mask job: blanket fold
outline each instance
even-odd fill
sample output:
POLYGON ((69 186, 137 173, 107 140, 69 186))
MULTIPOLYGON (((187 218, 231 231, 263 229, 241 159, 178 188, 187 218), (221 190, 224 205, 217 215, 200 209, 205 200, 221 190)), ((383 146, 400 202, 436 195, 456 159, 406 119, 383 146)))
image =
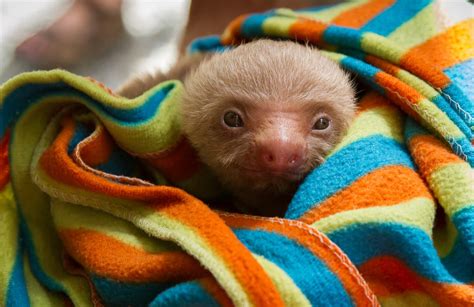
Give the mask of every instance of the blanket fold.
POLYGON ((0 87, 0 233, 4 247, 0 251, 0 303, 7 306, 58 306, 71 303, 77 306, 181 306, 185 305, 290 306, 406 306, 472 306, 474 302, 474 241, 473 122, 474 19, 449 19, 441 4, 430 1, 352 1, 340 5, 296 11, 281 9, 236 18, 220 37, 200 38, 190 46, 190 52, 221 52, 252 39, 268 37, 313 44, 371 88, 359 99, 357 116, 346 135, 322 165, 312 171, 298 189, 284 218, 267 218, 216 211, 205 204, 216 200, 226 201, 225 194, 182 135, 177 110, 182 91, 180 81, 166 81, 134 99, 119 97, 99 82, 61 70, 31 72, 14 77, 0 87))

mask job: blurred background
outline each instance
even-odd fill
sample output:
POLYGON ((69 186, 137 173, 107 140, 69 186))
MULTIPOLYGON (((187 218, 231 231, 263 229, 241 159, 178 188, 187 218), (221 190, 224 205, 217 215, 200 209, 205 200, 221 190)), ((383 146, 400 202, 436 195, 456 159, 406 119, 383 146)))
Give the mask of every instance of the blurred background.
MULTIPOLYGON (((257 12, 279 7, 300 8, 338 3, 343 0, 156 0, 0 0, 0 84, 19 73, 39 69, 64 68, 77 74, 93 77, 114 90, 133 74, 146 71, 167 70, 177 59, 191 40, 202 35, 220 34, 228 23, 235 17, 244 13, 257 12)), ((458 18, 474 17, 472 6, 466 6, 467 0, 439 0, 440 10, 458 18)))
MULTIPOLYGON (((72 0, 38 0, 34 1, 14 0, 0 0, 0 83, 19 73, 40 68, 49 68, 62 66, 75 73, 92 77, 104 83, 111 88, 115 88, 125 80, 130 74, 151 69, 166 70, 176 59, 178 52, 178 44, 188 17, 189 0, 169 0, 147 1, 140 0, 124 1, 118 8, 119 13, 114 16, 89 16, 85 13, 68 12, 68 10, 77 10, 72 0), (40 32, 45 38, 40 41, 34 41, 30 49, 34 52, 52 53, 52 58, 57 57, 56 50, 41 50, 42 44, 47 43, 59 45, 56 49, 68 50, 57 40, 74 45, 68 39, 85 40, 93 40, 78 46, 73 46, 79 55, 79 59, 70 59, 66 65, 54 65, 43 67, 40 59, 29 59, 25 56, 15 56, 15 49, 23 42, 40 31, 54 26, 55 21, 59 27, 57 37, 52 37, 40 32), (123 23, 123 29, 116 29, 112 39, 103 36, 108 34, 99 32, 98 27, 107 26, 86 18, 117 19, 113 21, 105 21, 111 23, 118 21, 123 23), (74 27, 87 27, 92 25, 96 33, 84 32, 79 33, 74 27), (65 18, 69 20, 80 19, 73 25, 58 19, 65 18), (89 50, 95 48, 99 43, 101 50, 89 50)), ((79 2, 94 2, 88 0, 79 2)))

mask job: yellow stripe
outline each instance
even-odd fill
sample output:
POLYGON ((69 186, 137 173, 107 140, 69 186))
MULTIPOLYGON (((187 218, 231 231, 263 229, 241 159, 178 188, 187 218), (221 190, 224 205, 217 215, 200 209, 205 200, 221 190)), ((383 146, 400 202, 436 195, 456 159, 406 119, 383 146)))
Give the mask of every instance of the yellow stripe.
POLYGON ((436 226, 433 230, 433 242, 436 249, 440 258, 444 258, 450 253, 456 242, 457 237, 458 233, 456 228, 449 216, 445 214, 445 226, 442 228, 436 226))
POLYGON ((441 134, 445 139, 450 138, 460 138, 465 136, 462 132, 450 118, 431 101, 427 99, 423 99, 413 106, 413 109, 422 116, 425 121, 428 122, 429 126, 438 129, 441 134))
POLYGON ((273 282, 277 289, 286 306, 300 306, 302 307, 307 306, 311 306, 310 302, 304 294, 299 288, 293 281, 289 275, 272 262, 263 257, 256 254, 253 255, 257 261, 263 268, 273 282))
POLYGON ((430 186, 439 202, 443 207, 447 214, 451 217, 460 210, 469 206, 474 206, 474 179, 471 173, 471 168, 466 162, 459 162, 446 165, 433 172, 428 179, 430 186))
POLYGON ((349 144, 366 137, 373 135, 382 135, 395 140, 401 143, 403 142, 403 122, 404 118, 401 112, 393 106, 387 105, 385 106, 377 107, 366 110, 356 117, 349 128, 347 134, 343 139, 333 150, 330 155, 334 154, 349 144))
POLYGON ((374 33, 366 32, 362 37, 361 42, 361 46, 362 50, 369 54, 375 55, 392 63, 397 64, 401 61, 400 60, 404 53, 400 49, 396 42, 391 41, 384 37, 374 33))
POLYGON ((57 228, 64 229, 85 229, 99 232, 116 239, 126 244, 143 250, 150 253, 155 253, 167 251, 179 250, 179 247, 169 241, 165 241, 150 237, 149 235, 126 220, 120 219, 102 211, 88 207, 80 206, 54 199, 51 202, 51 211, 54 223, 57 228))
POLYGON ((435 213, 435 206, 432 200, 420 197, 396 205, 375 207, 346 211, 332 215, 316 222, 311 225, 324 233, 329 233, 349 226, 353 224, 380 223, 394 223, 403 224, 420 228, 430 236, 432 230, 435 213))
MULTIPOLYGON (((57 306, 64 306, 65 298, 58 293, 49 291, 42 286, 37 280, 33 274, 32 274, 27 255, 23 256, 24 270, 24 274, 26 282, 27 290, 29 294, 30 303, 32 307, 57 306)), ((92 303, 90 301, 89 292, 87 291, 83 297, 82 306, 92 306, 92 303)))
POLYGON ((263 23, 262 28, 265 34, 267 34, 273 36, 284 37, 288 37, 290 28, 294 23, 296 19, 282 16, 275 16, 273 17, 267 18, 263 23))
POLYGON ((385 297, 378 297, 379 300, 382 306, 387 307, 412 306, 434 307, 438 307, 439 305, 434 299, 427 295, 423 293, 417 292, 406 292, 385 297))
POLYGON ((436 21, 438 18, 435 11, 434 4, 430 4, 412 18, 405 22, 387 37, 389 39, 397 43, 400 48, 407 50, 417 45, 426 41, 437 33, 441 27, 436 21), (416 36, 412 34, 416 32, 416 36))
POLYGON ((0 305, 4 303, 7 295, 8 286, 13 268, 16 259, 18 247, 19 223, 16 205, 13 196, 11 183, 8 183, 0 193, 0 217, 1 215, 0 226, 1 241, 2 246, 0 250, 0 305))
POLYGON ((340 14, 353 8, 362 5, 370 0, 357 0, 355 1, 351 1, 344 3, 338 5, 330 8, 319 11, 313 12, 297 12, 292 10, 286 9, 281 9, 275 10, 277 14, 282 16, 305 17, 316 19, 320 21, 328 23, 329 22, 340 14))
POLYGON ((83 205, 102 210, 122 219, 127 220, 146 232, 158 238, 175 242, 190 254, 197 258, 205 267, 211 271, 216 279, 223 287, 236 305, 246 305, 251 304, 251 300, 237 280, 232 271, 227 265, 202 238, 198 236, 194 230, 174 219, 137 203, 119 199, 66 185, 51 178, 40 168, 38 162, 41 155, 54 138, 56 118, 47 129, 32 160, 32 170, 35 174, 34 179, 37 185, 47 192, 51 197, 70 202, 83 205))

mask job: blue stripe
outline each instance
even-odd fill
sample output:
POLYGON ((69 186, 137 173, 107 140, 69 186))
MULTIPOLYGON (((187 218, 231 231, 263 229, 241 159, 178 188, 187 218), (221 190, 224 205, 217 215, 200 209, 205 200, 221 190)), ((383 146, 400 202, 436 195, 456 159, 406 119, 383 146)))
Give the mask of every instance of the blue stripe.
POLYGON ((448 138, 446 141, 448 142, 455 153, 470 164, 471 167, 474 167, 474 148, 470 141, 465 138, 460 138, 456 139, 452 138, 448 138))
POLYGON ((149 303, 153 301, 158 294, 173 285, 169 283, 129 283, 121 282, 93 275, 91 279, 96 289, 106 306, 148 306, 149 303))
POLYGON ((289 206, 286 217, 292 219, 296 219, 302 216, 306 212, 337 192, 347 187, 358 179, 377 169, 387 166, 394 165, 401 165, 411 168, 415 168, 406 150, 405 146, 391 139, 378 135, 365 138, 350 144, 333 155, 328 158, 325 162, 311 172, 300 186, 289 206))
POLYGON ((447 76, 448 75, 451 80, 461 88, 462 88, 468 99, 474 103, 474 87, 472 85, 474 78, 474 59, 469 59, 465 61, 457 64, 444 70, 447 76))
MULTIPOLYGON (((8 126, 17 120, 30 106, 39 102, 43 99, 49 97, 63 97, 65 102, 80 102, 84 101, 92 107, 101 111, 104 115, 109 117, 123 125, 139 124, 153 117, 161 103, 167 96, 170 91, 174 88, 174 83, 162 88, 151 95, 142 105, 137 108, 127 110, 109 107, 98 102, 82 92, 63 82, 43 84, 26 84, 16 89, 7 96, 0 107, 0 135, 3 135, 8 126)), ((49 74, 45 72, 45 77, 49 74)))
POLYGON ((282 235, 276 233, 259 230, 251 230, 239 229, 234 231, 241 242, 253 253, 260 255, 275 264, 288 274, 313 305, 324 306, 353 306, 352 300, 344 288, 341 282, 335 274, 319 259, 308 250, 296 242, 282 235))
POLYGON ((80 122, 76 122, 76 123, 73 136, 70 141, 68 145, 68 153, 70 156, 73 152, 76 146, 83 140, 93 133, 93 130, 88 126, 80 122))
POLYGON ((393 5, 386 9, 374 18, 369 21, 366 25, 361 28, 361 31, 372 32, 385 36, 389 35, 391 33, 407 21, 411 19, 421 11, 425 7, 433 1, 429 0, 397 0, 393 5))
POLYGON ((218 303, 197 281, 188 282, 179 284, 167 290, 162 293, 154 300, 149 304, 149 307, 171 307, 194 306, 198 306, 219 307, 218 303))
POLYGON ((270 13, 268 14, 253 14, 247 17, 243 22, 241 26, 240 33, 242 37, 250 38, 261 37, 265 36, 265 33, 263 31, 262 25, 265 20, 270 16, 274 14, 270 13))
POLYGON ((438 95, 433 99, 433 103, 442 111, 446 114, 449 118, 462 132, 468 139, 473 139, 473 134, 471 130, 467 124, 466 123, 447 101, 443 96, 439 95, 438 95))
POLYGON ((434 247, 431 239, 426 233, 421 230, 416 228, 394 223, 369 223, 365 224, 356 224, 328 234, 329 238, 345 252, 356 266, 360 266, 375 257, 380 256, 392 256, 397 258, 408 266, 416 273, 436 282, 455 283, 459 283, 446 269, 442 263, 434 247))
MULTIPOLYGON (((461 237, 469 249, 471 256, 474 257, 474 204, 469 204, 471 205, 460 210, 453 215, 452 219, 458 231, 460 239, 461 237)), ((472 189, 472 187, 466 187, 466 189, 472 189)), ((474 260, 472 263, 474 268, 474 260)))
POLYGON ((474 254, 469 251, 469 247, 467 246, 465 241, 458 236, 454 245, 452 249, 448 255, 441 260, 443 264, 452 276, 453 276, 458 280, 464 283, 469 284, 474 282, 474 254))
POLYGON ((372 87, 373 89, 382 94, 386 92, 381 86, 375 82, 375 75, 379 72, 381 72, 381 70, 365 62, 352 57, 344 57, 340 62, 341 66, 345 69, 356 74, 357 77, 362 81, 363 81, 372 87))
POLYGON ((194 40, 188 45, 187 50, 188 53, 191 54, 199 52, 223 52, 228 50, 232 48, 231 47, 222 45, 221 41, 220 36, 214 35, 210 36, 207 36, 198 38, 194 40))
MULTIPOLYGON (((24 243, 28 253, 28 257, 31 269, 36 278, 41 282, 41 284, 50 290, 57 292, 61 292, 66 294, 64 287, 53 278, 48 275, 44 270, 36 253, 35 245, 30 231, 26 223, 23 215, 19 209, 20 213, 20 226, 23 238, 24 238, 24 243)), ((60 251, 56 251, 57 261, 61 261, 60 251)), ((59 240, 58 237, 54 239, 59 240)))
POLYGON ((470 101, 464 92, 459 88, 457 84, 451 83, 442 90, 442 94, 448 102, 449 102, 453 109, 457 111, 459 115, 463 118, 469 127, 474 127, 474 101, 470 101))
POLYGON ((23 250, 21 242, 21 236, 19 233, 15 261, 12 270, 10 278, 8 283, 5 301, 6 307, 26 306, 24 307, 30 306, 29 299, 26 282, 24 275, 23 264, 23 250))
POLYGON ((361 39, 363 32, 350 28, 339 26, 330 25, 323 33, 323 40, 328 43, 334 45, 338 46, 342 46, 357 49, 361 49, 361 39))

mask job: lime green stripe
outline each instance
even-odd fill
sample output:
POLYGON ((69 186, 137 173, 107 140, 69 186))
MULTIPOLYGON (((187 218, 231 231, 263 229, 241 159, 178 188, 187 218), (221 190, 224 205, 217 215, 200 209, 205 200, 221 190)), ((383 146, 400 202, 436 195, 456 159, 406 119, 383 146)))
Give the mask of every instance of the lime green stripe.
POLYGON ((451 219, 447 214, 444 217, 445 222, 443 227, 435 227, 433 230, 433 242, 436 249, 440 258, 444 258, 450 253, 456 242, 458 234, 457 230, 451 219))
POLYGON ((14 77, 2 85, 2 90, 0 96, 0 101, 1 101, 14 90, 26 84, 47 84, 59 82, 64 82, 76 89, 84 93, 105 105, 114 108, 124 110, 131 110, 139 107, 145 103, 149 96, 166 86, 173 84, 179 87, 180 83, 176 81, 171 81, 165 82, 147 91, 141 95, 133 99, 123 98, 125 97, 111 95, 103 88, 90 80, 78 75, 59 69, 48 71, 39 71, 23 73, 14 77))
POLYGON ((409 85, 415 89, 422 95, 429 99, 429 100, 433 100, 435 97, 439 95, 439 93, 431 86, 421 79, 410 73, 409 72, 402 69, 399 69, 396 75, 397 79, 398 78, 405 83, 409 85))
POLYGON ((367 32, 363 34, 361 41, 361 46, 362 50, 369 54, 374 55, 395 64, 399 64, 400 60, 404 53, 403 52, 396 43, 391 41, 384 37, 374 33, 367 32))
POLYGON ((89 230, 102 233, 128 245, 132 246, 150 253, 156 254, 160 252, 174 251, 180 249, 175 245, 168 241, 164 241, 151 237, 143 231, 126 220, 120 219, 102 211, 83 206, 79 206, 54 199, 51 202, 51 210, 54 223, 56 228, 65 229, 78 229, 89 230))
POLYGON ((333 19, 342 13, 356 7, 364 4, 370 0, 355 0, 357 1, 352 1, 340 4, 329 8, 314 12, 307 11, 305 12, 297 12, 287 9, 280 9, 276 10, 277 15, 285 16, 300 17, 298 16, 305 17, 316 19, 319 21, 328 23, 333 19))
POLYGON ((430 4, 411 19, 404 23, 387 37, 389 40, 396 42, 399 47, 404 50, 407 50, 426 41, 439 32, 440 26, 435 9, 435 4, 430 4), (416 36, 412 34, 416 32, 416 36))
POLYGON ((474 206, 474 178, 471 167, 466 162, 460 162, 446 165, 432 172, 428 179, 430 186, 439 202, 443 207, 447 214, 451 217, 460 210, 469 206, 474 206))
MULTIPOLYGON (((29 294, 30 303, 32 307, 57 306, 65 306, 65 298, 58 293, 53 292, 49 291, 42 286, 38 281, 34 275, 32 274, 27 255, 23 257, 24 268, 24 272, 27 288, 29 294)), ((84 301, 85 306, 92 306, 92 302, 88 302, 84 301)))
POLYGON ((326 234, 349 226, 353 224, 380 223, 393 223, 404 224, 417 227, 421 229, 431 236, 435 212, 435 206, 432 200, 423 197, 419 197, 396 205, 388 206, 373 207, 361 209, 345 211, 338 213, 332 215, 316 222, 312 226, 326 234))
POLYGON ((403 142, 403 125, 404 117, 400 111, 396 107, 389 105, 384 105, 386 106, 375 107, 364 111, 355 118, 348 130, 346 135, 342 140, 332 151, 330 155, 334 154, 349 144, 357 141, 363 138, 373 135, 382 135, 395 140, 401 143, 403 142))
POLYGON ((0 213, 1 219, 0 226, 1 242, 2 246, 0 250, 0 305, 5 304, 5 300, 7 295, 8 286, 13 268, 16 258, 16 252, 18 251, 19 221, 15 201, 14 201, 11 183, 8 183, 0 193, 0 213))
POLYGON ((304 294, 294 282, 288 274, 272 262, 268 260, 262 256, 256 254, 252 254, 260 265, 261 265, 268 275, 273 282, 277 289, 286 306, 311 306, 310 302, 304 294))
MULTIPOLYGON (((73 276, 65 272, 62 266, 62 245, 53 226, 50 214, 49 197, 40 190, 34 183, 30 174, 34 177, 35 173, 30 173, 30 161, 41 134, 50 120, 51 114, 56 112, 54 108, 35 105, 30 112, 26 112, 18 121, 13 132, 12 149, 10 159, 12 172, 11 176, 14 188, 14 193, 30 231, 36 254, 41 267, 51 278, 62 285, 75 305, 81 306, 90 300, 89 288, 87 282, 80 277, 73 276)), ((51 136, 56 131, 57 121, 53 121, 52 125, 48 126, 48 132, 51 136)))
POLYGON ((436 128, 444 139, 458 138, 462 138, 465 136, 455 123, 451 121, 447 115, 442 111, 431 101, 425 98, 424 98, 416 104, 413 105, 413 109, 427 122, 429 127, 436 128))
POLYGON ((402 293, 392 294, 386 297, 377 297, 382 306, 387 307, 412 306, 437 307, 441 306, 432 298, 428 295, 424 293, 418 292, 408 291, 402 293))
POLYGON ((35 183, 52 197, 68 202, 79 204, 102 210, 115 216, 129 221, 146 232, 158 238, 175 242, 190 254, 197 258, 207 268, 211 271, 216 279, 223 287, 237 306, 252 305, 250 298, 236 278, 233 272, 208 243, 197 234, 195 230, 180 222, 146 206, 123 200, 121 202, 116 199, 67 185, 50 178, 39 165, 39 159, 54 138, 57 122, 60 117, 56 117, 47 128, 32 160, 32 170, 35 174, 35 183))
POLYGON ((266 19, 263 23, 262 28, 263 30, 267 35, 281 37, 289 37, 290 28, 294 24, 295 20, 294 18, 290 18, 281 16, 274 16, 276 17, 271 17, 266 19))

